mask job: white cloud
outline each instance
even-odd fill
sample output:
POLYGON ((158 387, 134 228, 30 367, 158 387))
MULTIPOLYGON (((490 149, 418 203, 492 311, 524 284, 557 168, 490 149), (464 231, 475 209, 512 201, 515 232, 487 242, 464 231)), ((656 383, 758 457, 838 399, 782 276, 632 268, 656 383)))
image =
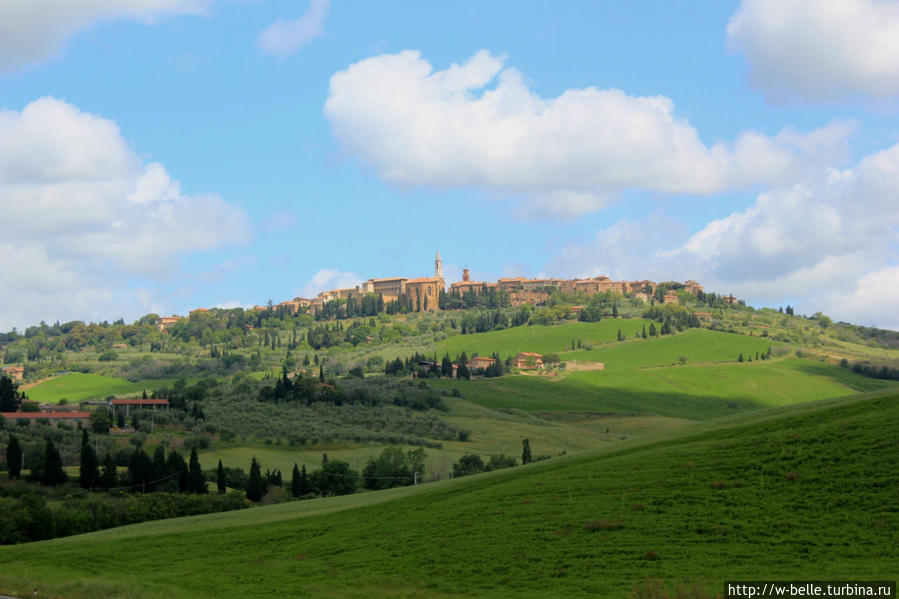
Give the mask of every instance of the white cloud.
POLYGON ((899 2, 878 0, 743 0, 727 26, 729 48, 744 55, 750 68, 749 81, 777 102, 794 97, 815 101, 841 99, 859 96, 883 100, 899 98, 899 2))
POLYGON ((299 18, 288 21, 277 20, 260 33, 258 41, 259 47, 266 53, 282 57, 294 53, 314 39, 321 37, 324 33, 323 25, 330 6, 330 0, 311 0, 309 7, 299 18))
POLYGON ((152 302, 146 292, 136 293, 129 279, 146 276, 159 281, 173 276, 183 255, 248 240, 250 229, 246 212, 214 195, 185 195, 160 163, 145 164, 129 149, 114 122, 83 112, 60 100, 47 97, 32 102, 21 111, 0 111, 0 202, 4 224, 0 268, 0 329, 58 318, 105 319, 126 311, 131 318, 152 302))
POLYGON ((317 271, 312 278, 301 290, 297 292, 297 296, 301 297, 310 298, 315 297, 318 293, 328 290, 354 287, 362 281, 361 277, 354 273, 343 272, 338 269, 324 268, 317 271))
POLYGON ((889 266, 863 275, 853 291, 846 293, 836 292, 829 297, 823 308, 826 314, 841 314, 840 319, 867 326, 877 323, 882 327, 899 331, 899 316, 896 309, 899 298, 899 266, 889 266))
POLYGON ((589 276, 605 274, 618 278, 651 278, 657 280, 699 280, 710 290, 735 294, 755 304, 772 305, 791 303, 808 314, 824 309, 837 319, 896 327, 897 320, 888 307, 899 303, 899 286, 888 278, 898 268, 890 263, 899 238, 899 208, 895 191, 899 186, 899 145, 867 156, 851 169, 831 171, 827 177, 759 194, 754 204, 741 211, 713 221, 689 237, 679 232, 677 226, 656 215, 638 222, 623 221, 598 233, 589 244, 567 247, 549 264, 548 272, 589 276))
POLYGON ((45 60, 56 54, 69 38, 99 22, 121 19, 137 20, 150 23, 163 16, 203 13, 215 0, 4 0, 0 5, 0 73, 45 60))
POLYGON ((556 98, 543 99, 530 89, 517 69, 504 67, 505 58, 481 50, 464 63, 437 72, 415 50, 365 59, 332 76, 324 112, 344 150, 370 166, 380 177, 393 184, 447 187, 477 186, 502 195, 525 195, 532 208, 569 217, 603 207, 609 194, 632 188, 675 193, 707 193, 756 185, 784 185, 823 160, 841 159, 846 150, 845 140, 854 125, 837 122, 805 135, 788 129, 773 137, 749 130, 732 141, 705 146, 694 127, 675 115, 673 101, 665 96, 637 97, 616 89, 569 89, 556 98))

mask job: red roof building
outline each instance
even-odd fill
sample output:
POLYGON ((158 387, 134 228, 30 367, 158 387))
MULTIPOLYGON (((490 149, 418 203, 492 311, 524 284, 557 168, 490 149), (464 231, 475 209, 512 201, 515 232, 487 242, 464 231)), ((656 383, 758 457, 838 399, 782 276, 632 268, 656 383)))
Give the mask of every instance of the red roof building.
POLYGON ((166 399, 134 399, 125 398, 121 399, 113 399, 108 402, 111 409, 113 418, 115 418, 116 410, 116 406, 124 406, 126 418, 130 413, 130 408, 133 406, 139 408, 151 408, 155 411, 159 406, 167 410, 170 402, 166 399))
POLYGON ((541 354, 526 352, 520 352, 513 360, 513 365, 520 369, 528 369, 543 368, 543 357, 541 354))
POLYGON ((91 412, 4 412, 0 414, 4 419, 18 421, 46 419, 52 423, 63 422, 61 421, 72 422, 79 422, 87 423, 91 417, 91 412))

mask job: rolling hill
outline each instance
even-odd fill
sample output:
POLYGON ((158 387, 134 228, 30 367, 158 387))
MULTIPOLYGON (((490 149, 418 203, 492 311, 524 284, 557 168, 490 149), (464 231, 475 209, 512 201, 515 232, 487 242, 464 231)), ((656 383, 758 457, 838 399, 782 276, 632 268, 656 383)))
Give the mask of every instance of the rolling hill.
POLYGON ((339 597, 628 597, 648 580, 699 585, 693 596, 721 593, 726 579, 891 579, 899 556, 899 498, 895 465, 899 460, 899 395, 881 392, 754 411, 683 426, 677 430, 519 468, 410 488, 278 505, 237 512, 143 524, 81 536, 0 549, 0 589, 27 593, 37 585, 43 596, 199 597, 294 596, 339 597))

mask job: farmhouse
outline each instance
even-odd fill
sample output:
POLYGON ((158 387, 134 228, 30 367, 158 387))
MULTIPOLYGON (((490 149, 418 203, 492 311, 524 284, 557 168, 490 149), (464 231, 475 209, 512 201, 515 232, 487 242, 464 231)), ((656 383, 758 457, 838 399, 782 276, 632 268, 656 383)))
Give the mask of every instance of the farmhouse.
POLYGON ((472 357, 468 362, 468 366, 471 371, 474 372, 481 369, 485 369, 490 366, 496 363, 498 361, 496 359, 488 357, 472 357))
POLYGON ((157 329, 161 332, 163 332, 173 325, 179 321, 183 319, 183 317, 177 316, 172 316, 170 317, 160 317, 157 322, 157 329))
POLYGON ((513 366, 523 370, 530 370, 543 368, 544 364, 543 361, 543 357, 541 354, 526 352, 520 352, 513 360, 513 366))
POLYGON ((2 368, 2 373, 12 379, 20 381, 24 379, 24 367, 16 366, 6 366, 2 368))

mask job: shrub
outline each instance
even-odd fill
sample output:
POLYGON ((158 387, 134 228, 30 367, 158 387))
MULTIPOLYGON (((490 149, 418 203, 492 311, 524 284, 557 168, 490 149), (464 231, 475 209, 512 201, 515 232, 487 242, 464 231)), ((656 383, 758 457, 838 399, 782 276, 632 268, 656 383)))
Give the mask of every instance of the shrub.
POLYGON ((98 356, 98 360, 102 362, 107 362, 114 361, 118 358, 117 353, 111 350, 107 350, 98 356))

